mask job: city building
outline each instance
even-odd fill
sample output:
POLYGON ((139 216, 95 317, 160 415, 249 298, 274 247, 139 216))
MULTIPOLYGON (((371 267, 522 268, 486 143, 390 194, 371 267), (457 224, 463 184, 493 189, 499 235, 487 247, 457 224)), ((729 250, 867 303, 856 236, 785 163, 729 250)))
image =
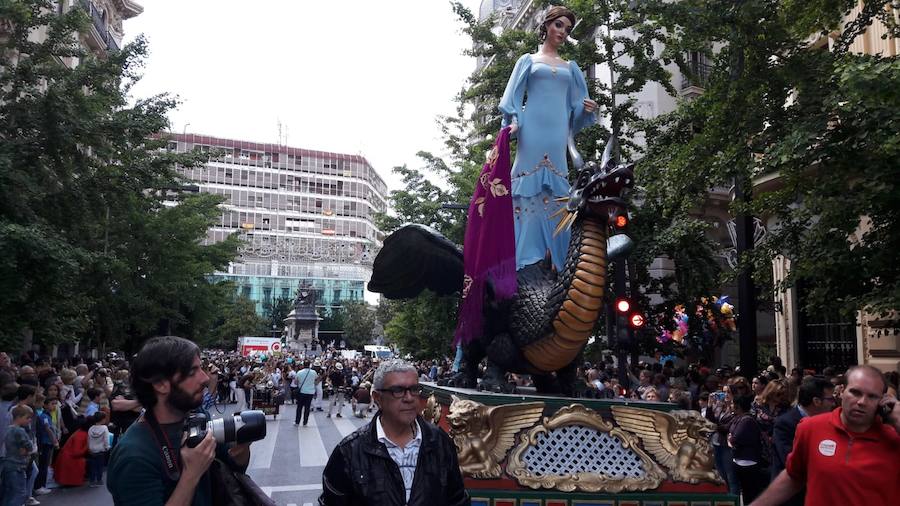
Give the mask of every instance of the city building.
POLYGON ((321 309, 337 307, 346 301, 362 301, 365 285, 371 276, 372 264, 382 237, 375 225, 375 215, 386 210, 386 184, 363 156, 334 153, 191 134, 169 134, 168 149, 173 151, 210 153, 206 165, 180 170, 201 192, 220 195, 225 198, 222 215, 209 230, 206 241, 213 244, 237 232, 245 242, 238 256, 225 271, 214 273, 214 279, 232 281, 240 294, 254 300, 259 314, 265 314, 265 306, 278 298, 295 299, 298 287, 316 290, 316 306, 321 309))
MULTIPOLYGON (((77 35, 79 41, 85 50, 95 56, 103 57, 111 51, 117 51, 122 47, 124 35, 123 21, 135 17, 143 12, 143 6, 133 0, 56 0, 51 3, 51 7, 57 14, 63 14, 75 9, 83 11, 90 20, 87 29, 77 35)), ((48 27, 41 27, 30 34, 29 38, 32 42, 39 43, 47 39, 49 32, 48 27)), ((60 62, 70 68, 76 67, 79 63, 79 57, 58 57, 60 62)), ((6 20, 0 19, 0 39, 11 28, 6 20)))

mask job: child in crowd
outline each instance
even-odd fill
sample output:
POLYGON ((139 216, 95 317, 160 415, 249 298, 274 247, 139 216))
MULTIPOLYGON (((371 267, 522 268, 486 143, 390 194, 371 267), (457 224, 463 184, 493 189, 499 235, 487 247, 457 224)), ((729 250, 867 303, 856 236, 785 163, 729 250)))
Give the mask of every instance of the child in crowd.
POLYGON ((86 419, 90 419, 93 415, 99 411, 101 402, 102 402, 104 394, 103 390, 96 388, 90 388, 87 392, 89 402, 84 414, 86 419))
POLYGON ((90 487, 97 487, 102 486, 103 478, 103 471, 106 454, 110 449, 110 434, 106 424, 106 413, 99 411, 90 418, 91 427, 88 430, 88 472, 90 483, 90 487))
POLYGON ((54 398, 45 398, 36 413, 38 421, 37 426, 38 458, 38 474, 34 486, 34 495, 41 495, 50 493, 50 489, 46 488, 49 467, 54 451, 59 449, 59 433, 57 428, 53 422, 52 415, 58 407, 58 399, 54 398))
POLYGON ((86 458, 88 453, 87 434, 87 429, 92 425, 90 421, 87 421, 78 426, 77 430, 74 431, 63 446, 54 464, 54 479, 58 484, 66 486, 80 486, 84 484, 85 471, 86 467, 86 458))
POLYGON ((2 464, 2 490, 0 506, 22 506, 30 496, 30 492, 27 488, 26 471, 31 465, 32 439, 25 428, 31 424, 34 413, 30 407, 20 403, 11 409, 12 422, 6 433, 4 443, 6 454, 2 464))

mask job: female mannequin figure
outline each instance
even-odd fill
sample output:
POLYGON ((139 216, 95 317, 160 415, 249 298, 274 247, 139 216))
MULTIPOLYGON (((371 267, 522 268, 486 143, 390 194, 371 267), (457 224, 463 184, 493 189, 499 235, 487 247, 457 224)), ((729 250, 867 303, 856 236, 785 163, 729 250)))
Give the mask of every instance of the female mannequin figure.
POLYGON ((510 127, 510 133, 518 138, 517 154, 512 170, 512 192, 515 233, 517 270, 544 259, 548 251, 557 270, 562 270, 571 233, 564 231, 553 237, 557 223, 549 217, 562 206, 554 199, 568 194, 569 188, 566 150, 569 131, 575 133, 595 122, 596 102, 590 99, 583 74, 574 61, 566 61, 560 58, 558 51, 567 38, 576 20, 573 11, 561 6, 553 6, 546 12, 540 31, 543 42, 538 53, 522 55, 517 62, 506 88, 499 107, 503 115, 502 127, 510 127))

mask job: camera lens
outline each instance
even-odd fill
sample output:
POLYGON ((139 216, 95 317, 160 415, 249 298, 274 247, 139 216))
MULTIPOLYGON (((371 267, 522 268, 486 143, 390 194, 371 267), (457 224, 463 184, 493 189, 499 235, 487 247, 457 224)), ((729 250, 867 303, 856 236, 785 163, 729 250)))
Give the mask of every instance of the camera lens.
POLYGON ((217 442, 224 443, 234 442, 241 444, 260 440, 265 438, 266 434, 266 425, 265 414, 259 410, 247 410, 240 413, 213 420, 207 424, 217 442))

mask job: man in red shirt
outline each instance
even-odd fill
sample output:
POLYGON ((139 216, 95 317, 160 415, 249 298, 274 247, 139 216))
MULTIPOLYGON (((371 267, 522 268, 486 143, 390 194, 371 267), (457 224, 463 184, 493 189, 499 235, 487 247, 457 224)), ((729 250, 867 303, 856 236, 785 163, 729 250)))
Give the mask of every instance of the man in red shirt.
POLYGON ((895 398, 885 395, 886 383, 880 371, 870 366, 855 366, 847 372, 847 386, 841 397, 841 407, 831 412, 803 419, 797 427, 793 450, 788 457, 786 468, 751 506, 778 505, 806 487, 805 505, 842 504, 872 506, 894 504, 900 494, 900 405, 895 398), (892 409, 884 424, 877 414, 881 404, 892 409))

